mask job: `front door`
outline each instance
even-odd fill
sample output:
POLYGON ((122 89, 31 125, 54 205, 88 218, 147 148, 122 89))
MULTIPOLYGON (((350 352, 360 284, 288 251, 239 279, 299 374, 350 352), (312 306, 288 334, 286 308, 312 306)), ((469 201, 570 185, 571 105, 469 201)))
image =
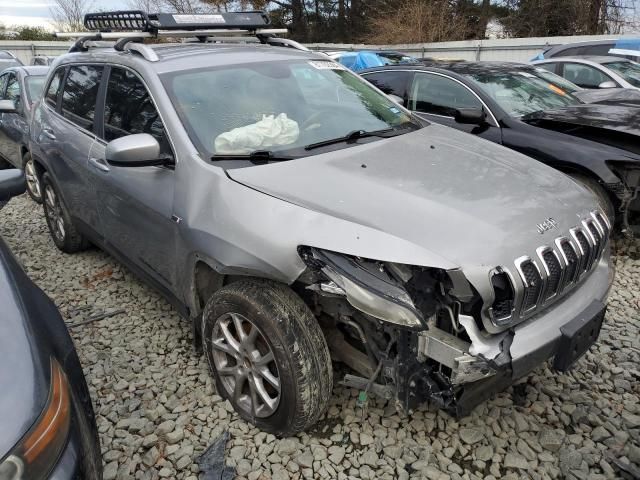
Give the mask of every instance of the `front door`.
POLYGON ((24 92, 21 91, 19 79, 13 71, 4 75, 0 85, 5 84, 4 94, 0 89, 0 99, 13 101, 17 112, 9 113, 0 113, 0 156, 11 163, 17 168, 22 168, 22 161, 20 147, 22 143, 23 135, 28 127, 27 121, 25 117, 25 103, 24 92))
POLYGON ((105 157, 106 146, 108 142, 130 134, 149 133, 160 142, 162 155, 173 155, 163 123, 148 90, 137 74, 130 70, 118 67, 110 67, 107 86, 104 98, 104 119, 100 129, 100 139, 94 144, 89 161, 93 187, 96 191, 101 233, 105 244, 117 255, 123 257, 141 273, 162 289, 175 293, 175 266, 177 223, 172 220, 175 174, 173 169, 162 167, 116 167, 108 164, 105 157))
POLYGON ((470 88, 453 78, 440 74, 424 72, 416 72, 409 93, 408 108, 424 119, 438 123, 485 138, 496 143, 501 143, 501 130, 484 104, 470 88), (472 125, 457 123, 454 117, 456 110, 465 108, 483 109, 487 115, 487 122, 482 125, 472 125))

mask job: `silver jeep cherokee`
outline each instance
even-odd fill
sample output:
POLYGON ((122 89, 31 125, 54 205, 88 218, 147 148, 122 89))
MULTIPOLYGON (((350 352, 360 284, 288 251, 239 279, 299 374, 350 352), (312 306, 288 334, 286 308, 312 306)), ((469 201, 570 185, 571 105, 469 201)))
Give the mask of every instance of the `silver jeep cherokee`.
MULTIPOLYGON (((322 416, 333 388, 332 358, 350 367, 342 383, 390 399, 405 410, 428 400, 459 416, 550 358, 556 370, 565 370, 597 340, 613 271, 609 263, 610 225, 591 194, 563 174, 505 148, 443 126, 422 122, 363 80, 320 54, 311 53, 259 29, 268 25, 266 18, 227 14, 207 16, 199 26, 197 16, 134 14, 139 36, 158 36, 163 27, 178 37, 180 25, 203 42, 144 45, 134 34, 111 32, 82 39, 54 65, 31 128, 31 150, 43 184, 45 217, 56 246, 70 254, 92 243, 109 252, 162 292, 193 325, 195 341, 203 348, 218 389, 243 418, 277 435, 290 435, 310 426, 322 416), (262 44, 208 43, 210 32, 190 31, 221 26, 246 27, 262 44), (116 45, 97 42, 120 35, 116 45)), ((99 14, 108 19, 123 13, 99 14)))

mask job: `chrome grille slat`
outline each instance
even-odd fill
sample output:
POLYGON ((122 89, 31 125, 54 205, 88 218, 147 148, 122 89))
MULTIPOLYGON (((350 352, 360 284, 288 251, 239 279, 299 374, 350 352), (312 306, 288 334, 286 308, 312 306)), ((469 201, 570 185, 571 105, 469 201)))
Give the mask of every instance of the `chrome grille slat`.
MULTIPOLYGON (((505 317, 507 310, 504 298, 500 301, 495 301, 490 313, 494 320, 499 320, 502 326, 516 318, 521 321, 527 318, 571 289, 589 272, 597 265, 605 249, 611 230, 609 222, 600 211, 592 211, 590 215, 569 231, 568 236, 557 237, 551 245, 543 245, 537 249, 535 259, 524 255, 513 262, 523 287, 516 289, 512 304, 515 308, 509 317, 505 317)), ((497 267, 501 273, 509 270, 497 267)))

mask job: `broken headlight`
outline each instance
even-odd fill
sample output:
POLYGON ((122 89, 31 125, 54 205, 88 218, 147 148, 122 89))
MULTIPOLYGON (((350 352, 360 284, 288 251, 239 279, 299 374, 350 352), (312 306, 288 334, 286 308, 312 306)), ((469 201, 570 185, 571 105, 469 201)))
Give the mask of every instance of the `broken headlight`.
MULTIPOLYGON (((366 260, 324 250, 314 249, 307 249, 300 253, 304 261, 313 268, 320 271, 330 281, 320 285, 321 290, 330 293, 344 295, 351 305, 369 316, 405 327, 414 328, 421 328, 425 326, 424 318, 407 291, 396 279, 395 275, 388 271, 389 265, 381 262, 366 260)), ((397 273, 401 275, 402 266, 398 266, 397 273)))

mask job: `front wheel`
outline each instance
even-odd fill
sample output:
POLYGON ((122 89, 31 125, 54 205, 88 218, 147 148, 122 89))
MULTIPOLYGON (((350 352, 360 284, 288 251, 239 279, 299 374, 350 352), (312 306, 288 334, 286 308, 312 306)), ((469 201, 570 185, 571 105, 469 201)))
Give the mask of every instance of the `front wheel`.
POLYGON ((23 160, 23 166, 27 189, 27 192, 32 199, 37 203, 42 203, 42 189, 40 180, 33 160, 30 153, 25 153, 23 160))
POLYGON ((290 436, 313 425, 325 411, 332 391, 332 369, 329 351, 321 329, 311 311, 289 287, 271 281, 247 279, 227 285, 214 294, 205 307, 202 319, 202 335, 205 353, 217 387, 218 393, 229 401, 241 417, 261 429, 279 436, 290 436))

